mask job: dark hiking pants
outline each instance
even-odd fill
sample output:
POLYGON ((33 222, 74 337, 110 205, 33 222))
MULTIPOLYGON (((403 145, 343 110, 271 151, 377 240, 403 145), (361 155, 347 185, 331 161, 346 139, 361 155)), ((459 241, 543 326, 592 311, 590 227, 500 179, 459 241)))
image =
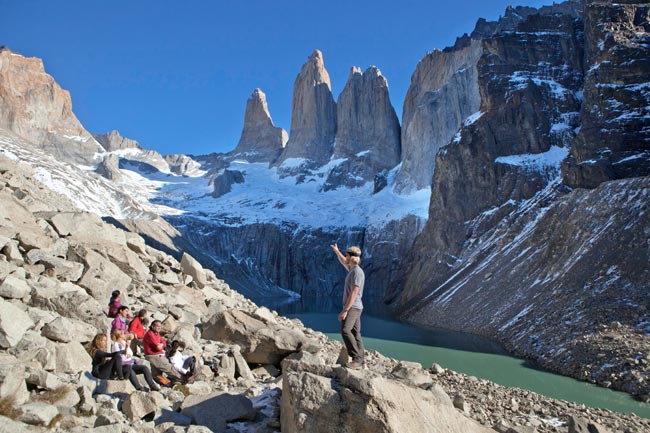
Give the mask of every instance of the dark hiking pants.
POLYGON ((349 356, 354 360, 352 361, 363 362, 364 358, 364 348, 361 336, 361 319, 362 310, 352 308, 348 312, 345 320, 341 324, 341 334, 349 356))

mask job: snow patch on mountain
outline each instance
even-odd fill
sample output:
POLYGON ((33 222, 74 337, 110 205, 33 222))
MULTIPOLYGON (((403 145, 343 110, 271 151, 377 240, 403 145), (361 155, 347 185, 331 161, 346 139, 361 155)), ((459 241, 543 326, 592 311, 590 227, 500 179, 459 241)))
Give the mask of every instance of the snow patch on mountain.
MULTIPOLYGON (((430 194, 428 189, 418 191, 410 195, 397 195, 387 188, 373 195, 373 186, 369 184, 359 188, 322 191, 328 167, 337 165, 343 160, 334 160, 321 169, 303 177, 298 183, 296 177, 280 177, 277 168, 269 168, 267 163, 253 163, 237 160, 231 163, 229 169, 242 172, 245 183, 232 185, 232 191, 216 199, 210 195, 211 191, 205 178, 181 178, 133 172, 132 176, 138 175, 149 178, 150 200, 206 220, 230 226, 263 222, 292 223, 302 226, 328 228, 375 225, 380 226, 410 214, 426 219, 430 194)), ((141 178, 135 183, 140 184, 144 182, 141 178)))

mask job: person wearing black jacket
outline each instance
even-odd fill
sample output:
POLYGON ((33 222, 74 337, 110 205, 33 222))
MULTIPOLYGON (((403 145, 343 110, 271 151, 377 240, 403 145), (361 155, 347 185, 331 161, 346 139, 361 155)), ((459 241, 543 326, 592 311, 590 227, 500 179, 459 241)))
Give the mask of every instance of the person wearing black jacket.
POLYGON ((126 353, 125 350, 110 352, 105 351, 108 347, 107 342, 107 336, 104 334, 97 334, 93 339, 89 352, 92 358, 92 376, 102 379, 111 379, 116 378, 119 380, 124 380, 126 376, 137 391, 143 390, 137 379, 136 375, 129 365, 122 365, 122 359, 121 355, 126 353))

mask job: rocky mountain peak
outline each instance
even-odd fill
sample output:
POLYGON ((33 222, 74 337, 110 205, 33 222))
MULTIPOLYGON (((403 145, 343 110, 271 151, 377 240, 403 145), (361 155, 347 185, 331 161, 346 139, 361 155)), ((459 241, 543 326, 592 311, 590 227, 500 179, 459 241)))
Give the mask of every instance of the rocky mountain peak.
POLYGON ((244 124, 240 138, 236 148, 231 154, 234 156, 244 158, 252 162, 272 162, 277 158, 286 143, 286 131, 274 125, 268 107, 265 93, 261 89, 256 88, 248 99, 244 119, 244 124))
POLYGON ((336 132, 336 107, 331 90, 330 77, 325 67, 322 54, 319 50, 315 50, 302 67, 294 84, 290 138, 277 163, 281 164, 290 158, 302 158, 311 161, 312 165, 320 166, 329 161, 336 132))
POLYGON ((141 149, 140 144, 136 141, 123 136, 116 130, 110 131, 112 132, 101 134, 93 134, 93 136, 101 145, 107 152, 132 148, 137 149, 141 149))
POLYGON ((101 148, 88 131, 84 129, 72 111, 72 104, 70 94, 59 86, 52 77, 45 72, 42 60, 23 56, 5 47, 0 52, 0 127, 9 130, 58 156, 77 162, 91 162, 96 152, 101 151, 101 148))
POLYGON ((349 72, 348 80, 350 80, 354 78, 355 76, 359 76, 359 78, 362 74, 362 71, 360 67, 354 66, 353 65, 350 69, 350 74, 349 72))
POLYGON ((327 189, 343 185, 354 187, 373 179, 379 172, 390 169, 399 163, 401 151, 399 122, 390 100, 387 81, 376 66, 371 66, 362 73, 360 68, 352 66, 348 80, 338 100, 337 111, 337 132, 333 158, 345 158, 346 162, 335 168, 329 175, 327 189))

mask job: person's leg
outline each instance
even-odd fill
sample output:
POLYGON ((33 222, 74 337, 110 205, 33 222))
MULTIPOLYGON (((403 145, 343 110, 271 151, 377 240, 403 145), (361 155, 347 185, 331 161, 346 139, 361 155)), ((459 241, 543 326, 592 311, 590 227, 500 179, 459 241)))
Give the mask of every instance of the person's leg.
POLYGON ((355 337, 352 333, 352 329, 355 324, 357 317, 353 312, 359 310, 353 310, 351 309, 348 313, 345 320, 342 321, 341 326, 341 334, 346 348, 349 356, 354 360, 358 359, 358 355, 359 351, 355 337))
POLYGON ((114 355, 110 360, 110 361, 106 363, 108 369, 107 380, 115 377, 120 380, 123 380, 124 378, 123 372, 121 364, 121 357, 118 355, 114 355))
POLYGON ((138 381, 134 370, 133 369, 131 364, 126 364, 128 365, 122 365, 122 369, 124 377, 127 377, 136 390, 140 390, 143 388, 142 387, 138 381))
POLYGON ((168 361, 166 357, 162 356, 150 355, 145 358, 150 362, 151 365, 162 372, 166 373, 170 378, 174 380, 181 381, 182 377, 179 372, 177 372, 169 361, 168 361))
POLYGON ((148 385, 151 389, 156 390, 160 387, 155 383, 153 379, 152 374, 149 368, 143 365, 137 364, 132 364, 132 370, 137 374, 143 374, 148 385))
POLYGON ((351 330, 351 332, 354 337, 358 351, 358 358, 353 359, 362 363, 364 362, 365 349, 363 343, 361 336, 361 318, 362 310, 349 310, 352 311, 359 312, 351 330))
POLYGON ((183 364, 183 368, 188 369, 192 375, 195 371, 196 360, 195 356, 191 356, 185 360, 183 364))

